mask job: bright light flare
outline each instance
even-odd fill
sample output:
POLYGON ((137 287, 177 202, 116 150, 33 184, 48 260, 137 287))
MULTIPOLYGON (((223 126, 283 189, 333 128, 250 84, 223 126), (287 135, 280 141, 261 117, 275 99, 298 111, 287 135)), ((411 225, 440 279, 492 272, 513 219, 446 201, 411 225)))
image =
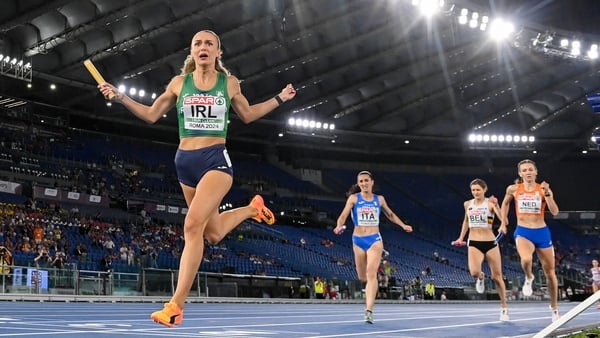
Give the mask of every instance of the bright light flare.
POLYGON ((492 21, 490 25, 490 34, 493 39, 497 41, 505 40, 507 38, 515 31, 515 27, 511 22, 505 21, 500 18, 492 21))
POLYGON ((443 6, 444 6, 445 2, 444 0, 413 0, 411 5, 418 7, 423 16, 430 17, 438 13, 443 6))

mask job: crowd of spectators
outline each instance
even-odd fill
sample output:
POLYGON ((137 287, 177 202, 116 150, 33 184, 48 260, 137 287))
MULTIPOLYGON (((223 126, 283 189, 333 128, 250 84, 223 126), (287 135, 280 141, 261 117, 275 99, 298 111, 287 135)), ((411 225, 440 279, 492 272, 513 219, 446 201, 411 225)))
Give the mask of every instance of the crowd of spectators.
MULTIPOLYGON (((29 200, 27 204, 0 204, 0 244, 13 254, 16 264, 62 269, 75 266, 101 270, 111 270, 136 271, 140 268, 176 268, 183 245, 181 225, 154 219, 150 215, 142 214, 130 220, 104 216, 100 213, 93 215, 83 214, 77 206, 62 207, 59 203, 43 201, 29 200)), ((117 201, 134 196, 156 199, 178 199, 183 203, 171 163, 172 159, 150 163, 136 156, 129 156, 115 149, 120 147, 97 147, 101 152, 94 152, 94 144, 110 144, 110 139, 87 139, 81 135, 74 137, 64 130, 41 131, 30 126, 23 126, 22 130, 0 130, 0 169, 28 177, 32 185, 45 184, 70 191, 105 196, 117 201)), ((558 273, 585 274, 589 269, 586 264, 591 256, 599 257, 600 251, 596 248, 563 247, 559 241, 555 241, 557 266, 558 273)), ((277 193, 282 187, 282 183, 266 175, 246 174, 249 176, 236 176, 236 184, 277 197, 277 193)), ((320 207, 307 196, 315 191, 308 189, 293 197, 278 200, 288 208, 298 210, 304 215, 315 213, 320 207)), ((280 264, 271 258, 250 254, 246 257, 257 266, 256 273, 262 274, 266 271, 260 266, 280 264)), ((206 250, 204 262, 227 260, 232 253, 225 251, 206 250)), ((503 241, 502 253, 509 259, 517 259, 516 251, 511 241, 503 241)), ((350 258, 332 254, 331 261, 344 266, 351 265, 350 258)), ((327 248, 334 247, 334 242, 329 239, 311 239, 310 242, 320 243, 327 248)), ((449 263, 446 258, 435 251, 434 260, 449 263)), ((382 274, 380 284, 390 284, 384 277, 388 274, 382 274)), ((310 247, 305 238, 302 247, 310 247)), ((243 251, 234 254, 245 258, 243 251)), ((1 177, 11 181, 15 177, 1 177)), ((169 148, 165 153, 172 154, 169 148)))
MULTIPOLYGON (((16 264, 37 266, 41 268, 53 268, 61 269, 70 264, 92 263, 87 266, 101 270, 107 270, 108 263, 125 267, 145 267, 158 268, 159 256, 179 257, 183 241, 181 227, 170 224, 149 223, 145 228, 128 223, 126 227, 116 220, 108 221, 85 216, 77 218, 52 203, 33 202, 30 206, 0 203, 0 242, 17 257, 16 264), (115 242, 121 243, 118 248, 115 242)), ((172 268, 165 259, 163 268, 172 268)))
MULTIPOLYGON (((22 266, 33 266, 43 269, 56 269, 75 268, 111 272, 137 272, 141 268, 176 268, 183 248, 183 236, 181 226, 172 224, 150 221, 143 225, 115 220, 108 220, 68 212, 55 204, 33 201, 27 205, 0 203, 0 244, 17 257, 14 264, 22 266)), ((235 255, 246 259, 256 266, 254 273, 260 275, 266 273, 264 265, 283 266, 274 259, 239 250, 235 255)), ((229 251, 224 243, 208 246, 203 258, 204 262, 226 261, 229 251)))

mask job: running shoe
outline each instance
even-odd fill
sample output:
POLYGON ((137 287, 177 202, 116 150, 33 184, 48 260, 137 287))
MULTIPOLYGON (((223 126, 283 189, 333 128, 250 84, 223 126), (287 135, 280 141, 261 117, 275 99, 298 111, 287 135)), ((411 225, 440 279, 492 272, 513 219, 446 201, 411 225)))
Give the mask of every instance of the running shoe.
POLYGON ((508 309, 506 308, 501 308, 501 310, 499 320, 502 321, 507 321, 511 320, 509 318, 508 309))
POLYGON ((180 325, 183 319, 183 310, 176 304, 172 302, 164 303, 164 308, 161 310, 152 313, 150 317, 155 322, 166 326, 171 328, 177 325, 180 325))
POLYGON ((554 308, 554 309, 550 307, 550 309, 552 313, 552 322, 553 322, 557 321, 560 317, 560 314, 558 308, 554 308))
POLYGON ((366 323, 373 324, 373 316, 372 311, 366 310, 365 312, 364 319, 366 323))
POLYGON ((265 206, 263 198, 259 195, 257 195, 250 201, 250 206, 254 208, 258 211, 258 215, 251 218, 260 223, 263 221, 270 225, 274 224, 275 220, 274 214, 265 206))
POLYGON ((477 279, 475 287, 477 292, 481 294, 484 293, 485 289, 485 285, 484 281, 485 277, 485 275, 483 272, 480 275, 480 277, 482 277, 477 279))
POLYGON ((532 285, 534 280, 534 276, 530 279, 529 280, 526 276, 525 278, 525 281, 522 288, 522 292, 524 296, 531 296, 533 292, 532 285))

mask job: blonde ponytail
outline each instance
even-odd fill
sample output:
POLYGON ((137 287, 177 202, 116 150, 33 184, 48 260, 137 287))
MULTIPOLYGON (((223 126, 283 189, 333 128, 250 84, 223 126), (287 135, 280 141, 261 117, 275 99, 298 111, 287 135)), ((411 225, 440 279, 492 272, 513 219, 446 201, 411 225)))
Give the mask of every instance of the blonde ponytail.
POLYGON ((194 71, 196 67, 194 60, 192 56, 188 54, 181 69, 181 75, 185 75, 194 71))

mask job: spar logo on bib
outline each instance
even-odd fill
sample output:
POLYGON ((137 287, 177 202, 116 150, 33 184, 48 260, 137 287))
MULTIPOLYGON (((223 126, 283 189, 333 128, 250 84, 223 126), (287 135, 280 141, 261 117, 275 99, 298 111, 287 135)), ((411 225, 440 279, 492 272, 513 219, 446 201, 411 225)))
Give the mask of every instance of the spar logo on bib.
POLYGON ((214 131, 219 130, 224 130, 225 124, 225 115, 227 111, 226 101, 221 92, 217 94, 221 94, 216 96, 208 95, 191 95, 183 98, 183 104, 180 112, 184 120, 184 125, 187 130, 210 130, 214 131))

